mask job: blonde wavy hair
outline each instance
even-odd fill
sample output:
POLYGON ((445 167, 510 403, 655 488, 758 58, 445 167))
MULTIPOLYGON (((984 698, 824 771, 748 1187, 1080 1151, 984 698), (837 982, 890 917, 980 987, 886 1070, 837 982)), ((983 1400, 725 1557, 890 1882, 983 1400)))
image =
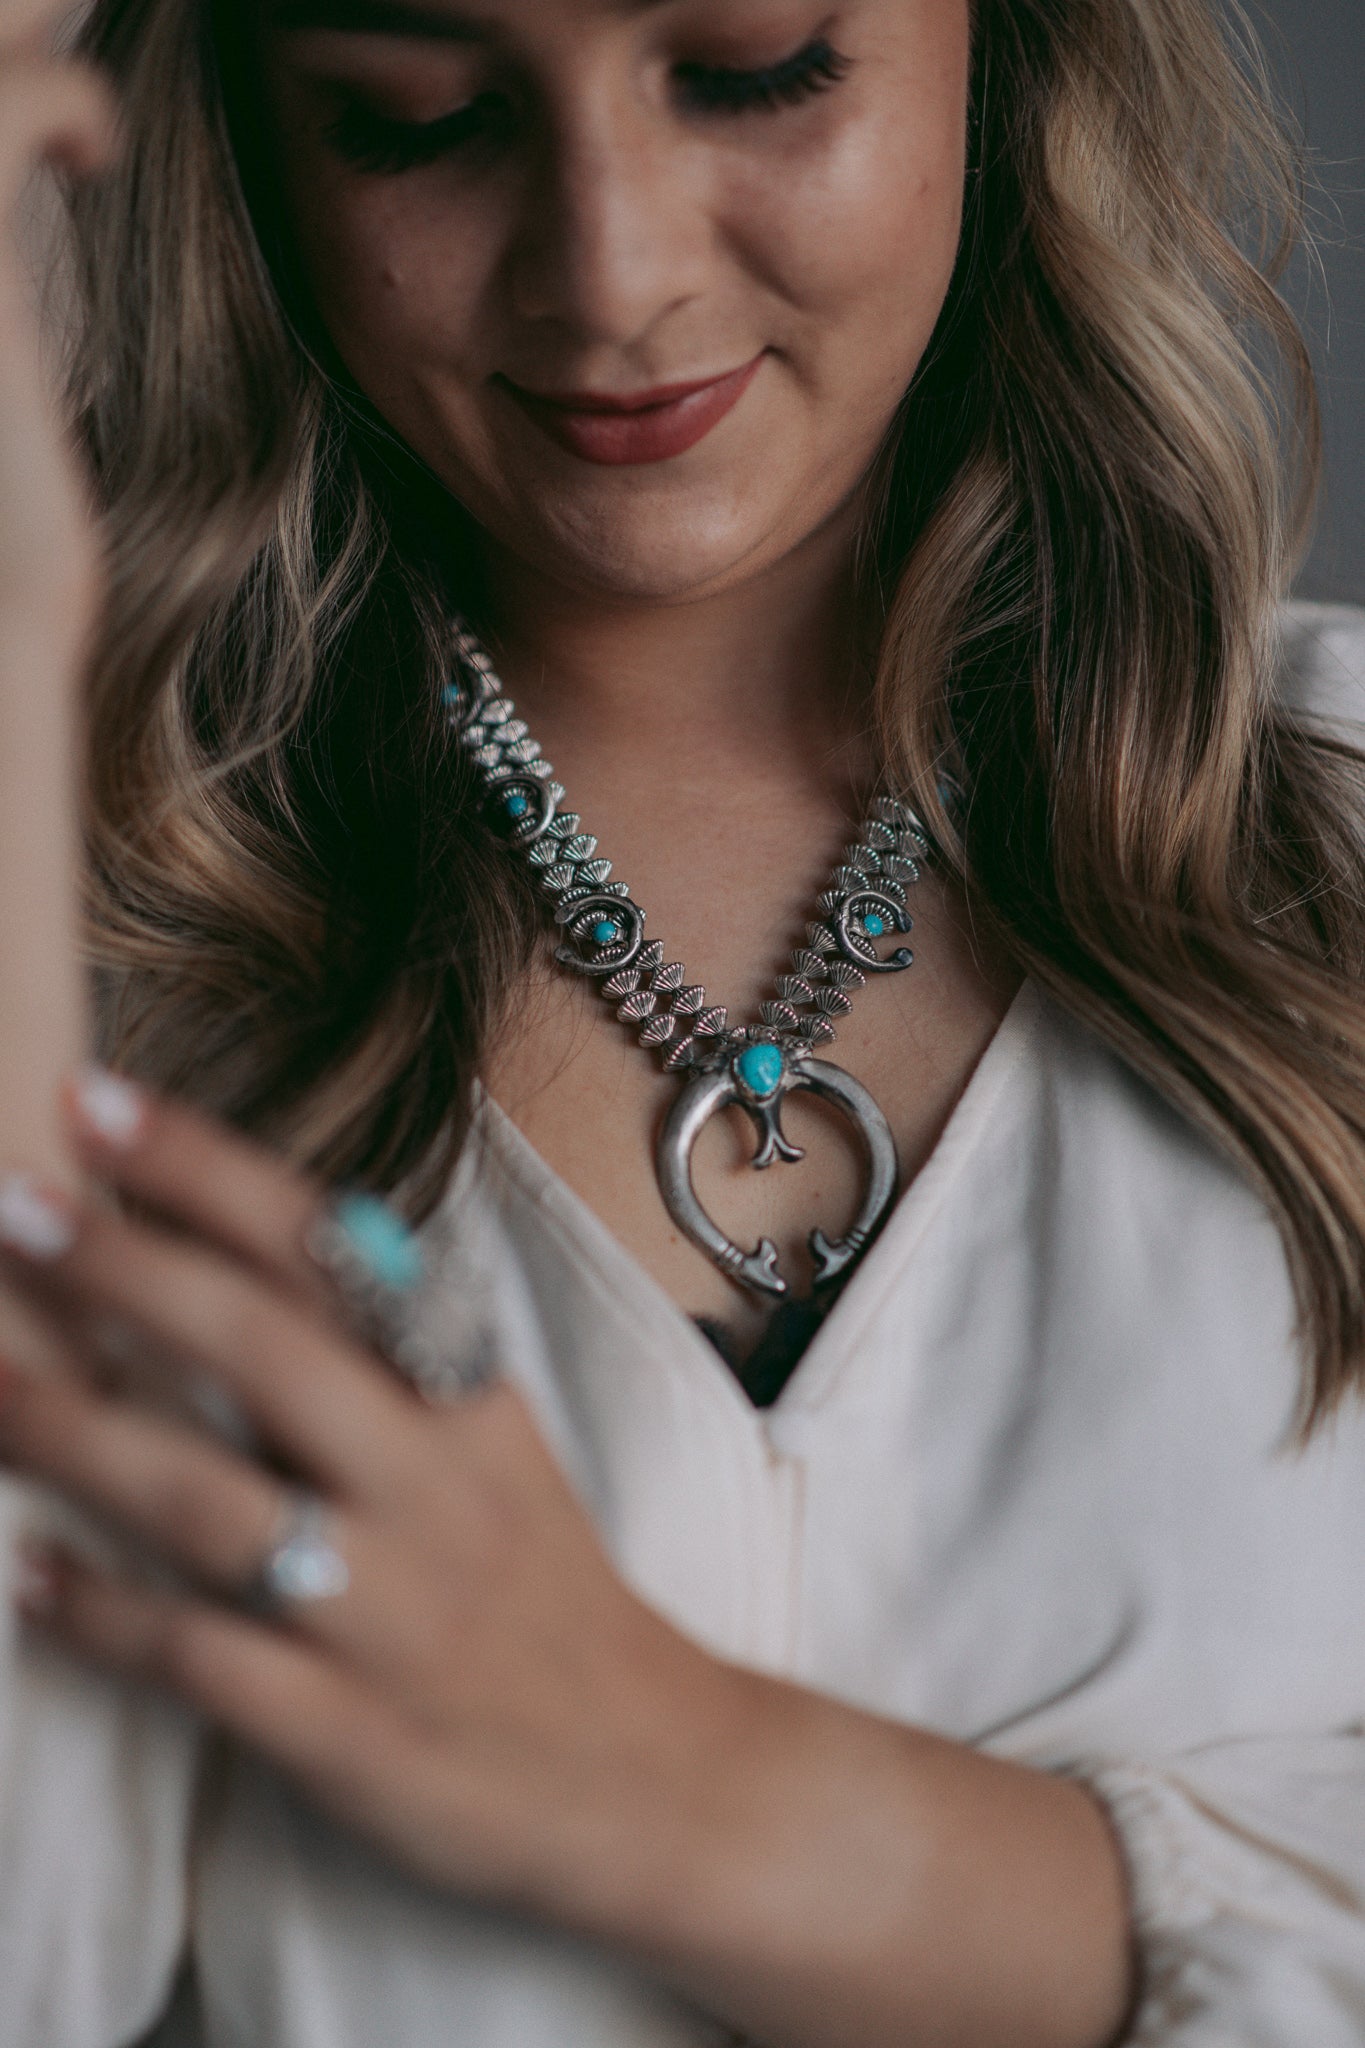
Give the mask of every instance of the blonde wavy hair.
MULTIPOLYGON (((1279 705, 1277 617, 1314 485, 1316 418, 1304 347, 1272 283, 1300 228, 1300 178, 1249 35, 1232 39, 1212 0, 977 0, 969 182, 961 257, 938 333, 887 441, 863 557, 885 773, 923 809, 974 911, 1025 970, 1236 1160, 1271 1204, 1286 1244, 1305 1336, 1304 1428, 1365 1377, 1365 880, 1357 757, 1279 705), (939 795, 946 772, 966 794, 949 815, 939 795)), ((469 1080, 536 931, 531 894, 489 829, 439 715, 449 609, 479 603, 460 581, 462 516, 339 373, 299 289, 253 115, 242 6, 220 0, 97 0, 80 45, 118 83, 129 140, 118 170, 72 202, 83 318, 73 392, 107 522, 111 596, 92 678, 89 818, 92 938, 111 1056, 265 1135, 323 1172, 400 1190, 417 1214, 439 1194, 462 1136, 469 1080)))

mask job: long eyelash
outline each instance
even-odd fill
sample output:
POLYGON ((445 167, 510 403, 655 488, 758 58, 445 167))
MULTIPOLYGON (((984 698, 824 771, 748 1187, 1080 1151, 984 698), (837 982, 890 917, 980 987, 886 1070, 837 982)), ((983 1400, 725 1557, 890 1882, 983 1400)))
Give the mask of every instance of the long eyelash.
POLYGON ((327 140, 346 160, 362 170, 395 173, 436 161, 439 157, 486 138, 495 122, 490 95, 481 95, 466 105, 430 123, 405 123, 380 114, 358 102, 350 102, 325 131, 327 140))
MULTIPOLYGON (((481 94, 467 105, 430 123, 407 123, 381 114, 359 102, 350 102, 325 131, 327 141, 352 165, 372 173, 397 173, 435 162, 442 156, 490 139, 499 119, 494 94, 481 94)), ((797 105, 843 81, 851 63, 822 36, 773 66, 751 70, 686 63, 677 66, 675 76, 694 106, 707 113, 734 114, 797 105)))
POLYGON ((773 110, 797 104, 841 82, 850 69, 850 61, 821 36, 777 64, 756 71, 687 63, 676 66, 675 77, 695 106, 706 112, 740 113, 756 109, 773 110))

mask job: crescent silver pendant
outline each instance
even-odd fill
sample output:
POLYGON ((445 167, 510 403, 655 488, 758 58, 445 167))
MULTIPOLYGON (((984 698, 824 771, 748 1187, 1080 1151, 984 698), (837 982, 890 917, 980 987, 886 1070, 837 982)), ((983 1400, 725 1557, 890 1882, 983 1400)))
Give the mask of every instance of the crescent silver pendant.
POLYGON ((781 1104, 788 1094, 806 1089, 841 1109, 857 1131, 865 1159, 867 1183, 860 1211, 844 1237, 831 1239, 819 1228, 809 1234, 817 1286, 835 1278, 855 1259, 880 1226, 895 1199, 899 1177, 895 1142, 888 1122, 870 1093, 838 1065, 765 1046, 748 1046, 719 1068, 694 1075, 671 1104, 660 1131, 656 1160, 659 1183, 669 1213, 685 1235, 731 1278, 756 1292, 778 1298, 788 1294, 788 1284, 777 1271, 777 1247, 766 1237, 748 1254, 719 1229, 698 1199, 691 1176, 691 1153, 703 1125, 723 1109, 738 1103, 753 1119, 760 1139, 752 1164, 761 1170, 777 1159, 796 1161, 804 1155, 783 1136, 780 1120, 781 1104), (759 1070, 757 1088, 748 1076, 759 1070))

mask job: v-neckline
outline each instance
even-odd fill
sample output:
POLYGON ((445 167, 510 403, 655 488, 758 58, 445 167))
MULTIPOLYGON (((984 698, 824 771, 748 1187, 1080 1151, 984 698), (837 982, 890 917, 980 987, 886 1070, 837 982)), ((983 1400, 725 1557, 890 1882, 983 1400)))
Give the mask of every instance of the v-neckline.
POLYGON ((857 1351, 857 1337, 876 1313, 950 1187, 988 1127, 992 1107, 1033 1040, 1043 1018, 1041 997, 1025 978, 984 1049, 926 1161, 901 1191, 890 1215, 803 1352, 774 1402, 759 1408, 736 1375, 687 1311, 565 1179, 550 1165, 483 1084, 475 1084, 475 1126, 510 1185, 543 1216, 547 1212, 599 1277, 638 1311, 636 1319, 667 1338, 707 1379, 721 1386, 753 1422, 821 1406, 843 1376, 839 1366, 857 1351))

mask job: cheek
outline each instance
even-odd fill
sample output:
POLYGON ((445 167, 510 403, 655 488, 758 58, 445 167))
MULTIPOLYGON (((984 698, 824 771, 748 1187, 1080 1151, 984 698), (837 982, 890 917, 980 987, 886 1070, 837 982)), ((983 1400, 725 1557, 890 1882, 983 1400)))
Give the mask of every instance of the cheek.
POLYGON ((497 261, 498 227, 490 208, 454 218, 448 201, 435 193, 425 198, 401 181, 350 182, 334 179, 316 182, 299 217, 299 237, 309 284, 323 324, 352 374, 383 411, 398 382, 407 383, 428 364, 439 364, 446 373, 472 370, 483 305, 497 261))
POLYGON ((946 298, 959 246, 965 166, 965 52, 947 52, 940 62, 942 76, 928 85, 921 74, 915 92, 887 92, 880 110, 863 110, 830 137, 817 163, 805 165, 799 178, 757 173, 734 193, 730 213, 735 241, 743 244, 746 264, 792 312, 789 358, 795 376, 826 399, 841 391, 849 403, 892 409, 917 367, 946 298))

